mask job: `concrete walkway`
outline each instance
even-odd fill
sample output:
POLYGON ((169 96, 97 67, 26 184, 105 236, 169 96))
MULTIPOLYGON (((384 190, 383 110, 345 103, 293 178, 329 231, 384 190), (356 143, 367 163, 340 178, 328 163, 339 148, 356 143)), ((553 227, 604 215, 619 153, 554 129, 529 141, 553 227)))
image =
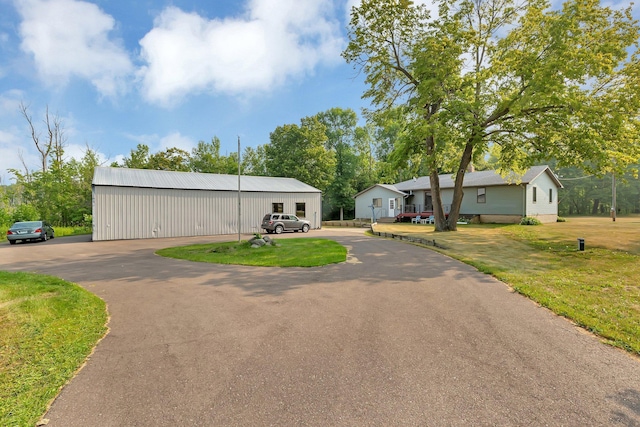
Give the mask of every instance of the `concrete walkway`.
MULTIPOLYGON (((61 238, 42 243, 0 246, 0 269, 39 271, 74 281, 103 298, 108 303, 111 329, 80 373, 66 386, 46 416, 50 426, 329 426, 390 426, 549 425, 553 426, 640 425, 640 361, 603 343, 510 290, 505 285, 465 265, 431 251, 400 242, 364 236, 359 229, 324 229, 303 236, 333 238, 350 249, 348 263, 308 269, 255 268, 195 263, 154 256, 157 248, 215 240, 233 240, 235 236, 89 243, 85 238, 61 238)), ((302 237, 291 233, 281 238, 302 237)))

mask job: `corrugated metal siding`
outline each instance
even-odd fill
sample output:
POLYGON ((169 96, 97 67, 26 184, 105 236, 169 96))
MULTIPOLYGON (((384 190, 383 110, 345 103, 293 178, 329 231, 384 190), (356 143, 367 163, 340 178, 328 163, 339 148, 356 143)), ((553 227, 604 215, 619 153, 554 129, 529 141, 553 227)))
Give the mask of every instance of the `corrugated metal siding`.
MULTIPOLYGON (((232 234, 237 233, 237 210, 238 204, 237 193, 228 191, 209 191, 100 186, 93 186, 93 241, 209 235, 232 234)), ((241 233, 260 232, 259 225, 264 214, 270 212, 274 202, 283 203, 285 212, 295 213, 296 203, 305 203, 307 219, 311 220, 312 228, 320 228, 321 220, 321 193, 252 193, 241 193, 241 233)))

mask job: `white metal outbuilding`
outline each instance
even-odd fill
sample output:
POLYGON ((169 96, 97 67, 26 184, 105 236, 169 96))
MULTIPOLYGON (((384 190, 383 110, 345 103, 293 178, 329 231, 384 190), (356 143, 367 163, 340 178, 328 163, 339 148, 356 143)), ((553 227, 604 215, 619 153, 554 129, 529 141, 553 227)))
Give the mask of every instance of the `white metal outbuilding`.
MULTIPOLYGON (((92 184, 93 241, 110 240, 156 238, 232 234, 238 233, 238 175, 229 175, 103 167, 96 167, 92 184)), ((321 228, 321 191, 296 179, 270 177, 240 176, 240 233, 262 232, 259 227, 263 216, 267 213, 280 211, 295 214, 310 221, 312 229, 321 228)))

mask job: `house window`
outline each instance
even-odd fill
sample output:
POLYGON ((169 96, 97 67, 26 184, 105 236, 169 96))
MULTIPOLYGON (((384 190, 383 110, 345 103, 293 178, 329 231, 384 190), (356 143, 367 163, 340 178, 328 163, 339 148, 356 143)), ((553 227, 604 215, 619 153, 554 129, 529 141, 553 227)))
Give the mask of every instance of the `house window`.
POLYGON ((275 213, 282 213, 284 212, 283 207, 283 203, 272 203, 272 212, 275 213))
POLYGON ((306 210, 305 203, 296 203, 296 216, 304 218, 306 217, 306 210))
POLYGON ((380 198, 374 198, 373 201, 373 206, 376 208, 381 208, 382 206, 382 199, 380 198))
POLYGON ((553 201, 553 189, 549 189, 549 203, 552 203, 553 201))
POLYGON ((537 203, 537 187, 533 187, 532 190, 533 203, 537 203))
POLYGON ((477 189, 477 203, 486 203, 486 188, 482 187, 477 189))
POLYGON ((394 211, 396 207, 396 200, 394 199, 389 199, 389 209, 390 211, 394 211))

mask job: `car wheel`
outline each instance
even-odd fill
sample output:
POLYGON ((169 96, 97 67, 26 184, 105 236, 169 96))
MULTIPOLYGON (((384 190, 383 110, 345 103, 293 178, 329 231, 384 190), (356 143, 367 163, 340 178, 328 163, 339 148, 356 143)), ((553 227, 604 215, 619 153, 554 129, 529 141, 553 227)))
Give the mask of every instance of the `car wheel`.
POLYGON ((15 240, 9 240, 9 243, 12 245, 16 244, 17 241, 15 240))
POLYGON ((308 232, 310 227, 309 226, 308 224, 304 224, 302 228, 302 230, 305 234, 306 233, 308 232))
POLYGON ((48 237, 46 233, 45 233, 41 239, 43 241, 47 241, 48 239, 48 237))
POLYGON ((281 225, 277 225, 279 226, 276 226, 274 231, 275 231, 276 234, 281 234, 283 231, 283 226, 281 225))

